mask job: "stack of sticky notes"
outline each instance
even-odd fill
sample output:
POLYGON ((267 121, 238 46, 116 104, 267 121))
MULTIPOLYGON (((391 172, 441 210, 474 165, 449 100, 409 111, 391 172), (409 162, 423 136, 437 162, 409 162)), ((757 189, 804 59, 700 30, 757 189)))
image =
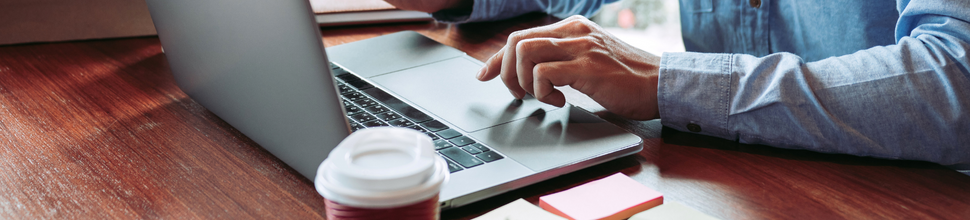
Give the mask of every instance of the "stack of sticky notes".
POLYGON ((498 208, 472 220, 567 220, 563 218, 541 209, 523 199, 520 199, 498 208))
POLYGON ((718 220, 718 219, 690 208, 682 204, 674 202, 667 202, 664 204, 642 212, 632 216, 628 220, 666 220, 670 219, 687 220, 718 220))
POLYGON ((664 199, 662 194, 645 186, 621 173, 617 173, 608 177, 590 182, 561 192, 540 197, 540 207, 545 210, 568 219, 579 220, 595 219, 616 220, 629 218, 635 214, 662 204, 664 199))

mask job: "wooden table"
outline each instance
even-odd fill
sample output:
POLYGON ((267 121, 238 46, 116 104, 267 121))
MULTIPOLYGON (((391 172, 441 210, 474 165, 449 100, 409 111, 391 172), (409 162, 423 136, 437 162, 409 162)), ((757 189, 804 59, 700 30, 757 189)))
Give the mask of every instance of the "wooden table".
MULTIPOLYGON (((157 37, 0 46, 0 219, 103 219, 107 218, 226 219, 318 219, 324 216, 324 203, 310 182, 181 92, 174 83, 157 37)), ((665 195, 667 201, 677 201, 715 217, 733 219, 970 219, 970 177, 928 162, 895 161, 736 144, 729 141, 662 129, 658 121, 632 121, 604 114, 607 119, 646 138, 643 152, 529 186, 441 214, 444 219, 469 219, 520 197, 534 203, 542 196, 618 172, 622 172, 665 195)), ((322 29, 326 45, 331 46, 404 30, 414 30, 484 61, 499 49, 512 31, 558 21, 546 15, 532 14, 502 22, 464 25, 422 23, 322 29)))

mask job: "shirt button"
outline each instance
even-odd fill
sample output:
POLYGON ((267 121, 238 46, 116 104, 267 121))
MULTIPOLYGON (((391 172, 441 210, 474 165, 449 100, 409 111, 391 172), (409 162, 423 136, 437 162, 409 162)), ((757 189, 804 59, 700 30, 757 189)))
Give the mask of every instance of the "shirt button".
POLYGON ((693 123, 689 123, 688 125, 687 123, 687 129, 692 132, 701 132, 701 127, 698 125, 693 123))
POLYGON ((761 0, 749 0, 749 3, 751 7, 755 8, 759 8, 761 4, 761 0))

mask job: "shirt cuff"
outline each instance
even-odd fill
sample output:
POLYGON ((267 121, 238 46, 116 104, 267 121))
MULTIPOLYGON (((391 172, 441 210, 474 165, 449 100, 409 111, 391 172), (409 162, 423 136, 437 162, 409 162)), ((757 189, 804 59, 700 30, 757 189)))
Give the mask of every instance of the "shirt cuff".
POLYGON ((674 129, 732 140, 737 140, 737 136, 729 128, 729 110, 734 56, 727 54, 680 52, 682 53, 664 53, 660 64, 658 92, 658 105, 663 125, 674 129))

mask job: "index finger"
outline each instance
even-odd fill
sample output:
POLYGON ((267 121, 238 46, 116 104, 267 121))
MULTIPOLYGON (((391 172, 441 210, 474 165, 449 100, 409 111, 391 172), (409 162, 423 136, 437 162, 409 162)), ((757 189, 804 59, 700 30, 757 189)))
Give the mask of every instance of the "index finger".
POLYGON ((501 75, 504 82, 514 97, 521 98, 525 95, 525 91, 521 88, 516 71, 516 45, 522 40, 534 38, 561 38, 584 33, 581 28, 577 29, 576 25, 575 21, 583 19, 582 17, 573 16, 553 24, 514 32, 509 37, 505 46, 489 59, 485 63, 483 68, 476 78, 481 81, 487 81, 501 75))

